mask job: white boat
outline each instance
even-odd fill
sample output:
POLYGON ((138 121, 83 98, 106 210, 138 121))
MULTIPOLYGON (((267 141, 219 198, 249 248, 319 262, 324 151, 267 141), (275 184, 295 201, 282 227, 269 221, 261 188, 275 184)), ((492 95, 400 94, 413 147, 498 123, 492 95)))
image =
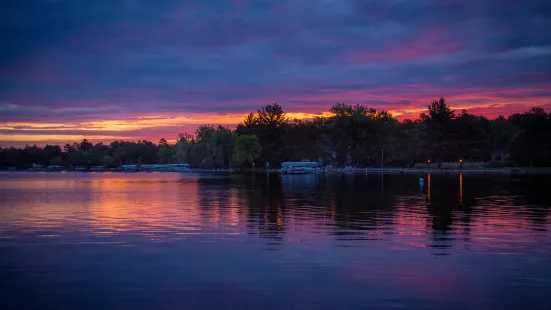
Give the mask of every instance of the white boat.
POLYGON ((60 165, 52 165, 48 166, 46 170, 49 171, 61 171, 65 169, 65 167, 60 165))
POLYGON ((281 164, 281 168, 279 171, 280 173, 287 174, 307 174, 316 172, 321 167, 321 163, 315 162, 284 162, 281 164))
POLYGON ((121 167, 123 171, 138 171, 138 165, 122 165, 121 167))
POLYGON ((189 171, 191 170, 191 166, 188 164, 171 164, 167 166, 170 166, 170 171, 180 172, 189 171))
POLYGON ((31 168, 27 169, 30 171, 44 171, 45 169, 44 165, 39 164, 35 164, 33 163, 31 168))
POLYGON ((152 171, 156 170, 153 168, 157 165, 140 165, 139 170, 144 171, 152 171))
POLYGON ((189 164, 155 164, 151 165, 140 165, 139 168, 140 171, 148 171, 167 172, 174 172, 189 171, 191 168, 189 164))

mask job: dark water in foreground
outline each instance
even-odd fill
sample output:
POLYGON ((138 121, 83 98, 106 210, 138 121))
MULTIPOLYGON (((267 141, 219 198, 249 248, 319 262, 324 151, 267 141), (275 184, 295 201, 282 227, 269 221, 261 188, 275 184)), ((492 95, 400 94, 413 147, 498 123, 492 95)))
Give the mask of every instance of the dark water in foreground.
POLYGON ((500 309, 551 309, 551 177, 525 176, 432 176, 420 185, 417 176, 289 176, 153 173, 0 173, 0 309, 500 309))

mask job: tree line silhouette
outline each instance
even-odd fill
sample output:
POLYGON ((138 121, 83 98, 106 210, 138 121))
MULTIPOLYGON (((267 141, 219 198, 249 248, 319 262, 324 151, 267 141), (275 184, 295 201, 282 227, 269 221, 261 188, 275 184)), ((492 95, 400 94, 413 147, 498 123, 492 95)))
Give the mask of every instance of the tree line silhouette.
POLYGON ((432 102, 425 113, 421 113, 419 119, 399 121, 388 112, 371 108, 365 105, 350 105, 339 103, 333 106, 325 116, 306 120, 288 119, 282 107, 276 103, 263 106, 255 113, 251 113, 233 130, 223 126, 202 125, 192 134, 180 134, 176 144, 171 145, 163 138, 156 144, 150 141, 114 141, 110 144, 98 143, 94 144, 85 139, 79 143, 67 144, 62 147, 55 145, 0 148, 0 168, 14 167, 27 168, 33 164, 50 165, 60 165, 68 167, 102 165, 109 167, 117 167, 123 164, 190 163, 192 167, 205 168, 250 167, 255 164, 263 166, 266 161, 274 168, 284 161, 319 161, 339 167, 346 166, 373 167, 410 167, 427 165, 430 161, 432 167, 442 167, 443 163, 456 162, 484 162, 486 167, 525 166, 551 166, 551 113, 547 114, 542 108, 532 108, 527 112, 514 114, 506 118, 502 116, 492 119, 462 111, 458 112, 451 110, 445 99, 441 98, 432 102))

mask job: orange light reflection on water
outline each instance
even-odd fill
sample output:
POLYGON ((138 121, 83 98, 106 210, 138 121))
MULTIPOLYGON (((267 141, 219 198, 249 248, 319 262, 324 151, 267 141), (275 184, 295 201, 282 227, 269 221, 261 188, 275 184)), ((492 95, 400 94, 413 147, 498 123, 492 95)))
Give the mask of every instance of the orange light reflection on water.
POLYGON ((246 220, 246 212, 240 208, 236 190, 225 191, 223 200, 209 200, 209 206, 201 205, 200 200, 201 191, 196 182, 186 182, 181 184, 176 180, 165 181, 118 177, 116 173, 108 177, 109 173, 98 174, 90 173, 86 179, 68 179, 41 177, 31 179, 4 181, 0 183, 2 189, 22 193, 4 202, 2 218, 0 220, 3 226, 13 226, 20 227, 25 231, 33 232, 41 229, 58 228, 84 231, 88 229, 93 233, 105 235, 124 233, 156 234, 166 232, 177 234, 185 234, 194 232, 222 230, 222 233, 236 233, 235 229, 226 232, 223 227, 240 227, 246 220), (28 195, 34 199, 23 199, 25 204, 21 205, 21 195, 28 195))
MULTIPOLYGON (((366 212, 359 214, 347 212, 346 207, 336 205, 335 194, 328 198, 327 206, 311 206, 297 205, 294 199, 277 206, 255 206, 245 198, 247 193, 238 187, 215 187, 203 185, 195 179, 181 179, 177 174, 119 174, 113 173, 81 174, 86 177, 73 178, 78 174, 68 173, 57 178, 51 174, 37 174, 21 180, 0 180, 0 188, 11 193, 3 201, 1 227, 18 227, 22 231, 34 233, 39 230, 52 229, 87 232, 104 235, 127 233, 167 238, 167 234, 173 235, 198 233, 245 234, 254 226, 247 226, 252 220, 263 219, 265 224, 273 224, 289 238, 307 240, 324 238, 328 241, 334 238, 331 234, 337 229, 348 230, 352 227, 369 229, 354 230, 354 235, 394 241, 394 245, 403 248, 422 248, 431 243, 431 229, 426 226, 434 215, 429 214, 426 199, 421 196, 403 196, 398 200, 392 213, 380 213, 366 212), (251 207, 258 208, 257 212, 250 212, 251 207), (390 229, 394 234, 387 234, 390 229)), ((529 244, 536 234, 530 232, 534 229, 551 230, 551 220, 548 214, 541 220, 526 215, 533 211, 530 206, 517 206, 511 196, 489 196, 483 199, 477 199, 477 206, 471 206, 469 211, 454 212, 450 214, 451 235, 461 235, 465 242, 458 239, 450 242, 456 249, 468 242, 476 241, 472 249, 517 249, 529 244)), ((459 175, 460 202, 463 203, 463 187, 464 177, 459 175)), ((431 198, 431 176, 427 175, 428 197, 431 198)))
POLYGON ((461 172, 459 175, 459 189, 460 201, 460 205, 463 205, 463 175, 461 172))
POLYGON ((428 202, 430 202, 431 198, 431 176, 429 173, 427 176, 427 190, 428 202))

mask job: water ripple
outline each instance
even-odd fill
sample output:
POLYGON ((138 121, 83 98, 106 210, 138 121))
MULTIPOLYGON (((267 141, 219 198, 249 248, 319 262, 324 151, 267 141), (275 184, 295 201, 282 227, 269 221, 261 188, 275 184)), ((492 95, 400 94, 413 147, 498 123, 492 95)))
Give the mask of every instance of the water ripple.
POLYGON ((10 281, 0 287, 0 298, 19 308, 95 309, 99 302, 114 307, 147 308, 151 300, 172 301, 166 308, 190 305, 196 308, 321 308, 510 309, 543 309, 551 303, 551 214, 550 177, 425 176, 427 183, 419 185, 417 177, 399 176, 307 176, 187 174, 99 174, 63 174, 1 173, 0 178, 0 276, 10 281))

